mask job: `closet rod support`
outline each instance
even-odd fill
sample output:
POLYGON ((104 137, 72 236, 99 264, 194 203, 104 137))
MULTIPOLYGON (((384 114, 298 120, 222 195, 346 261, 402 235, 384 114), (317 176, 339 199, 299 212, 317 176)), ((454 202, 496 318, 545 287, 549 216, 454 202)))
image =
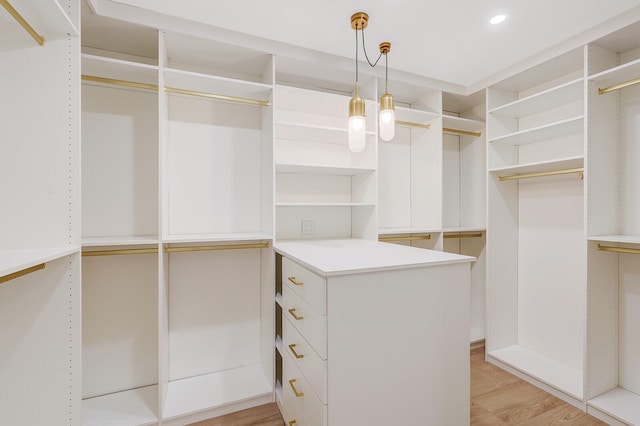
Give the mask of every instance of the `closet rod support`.
POLYGON ((621 83, 604 88, 599 88, 598 90, 598 94, 600 95, 627 87, 638 84, 640 84, 640 78, 635 78, 637 79, 630 80, 626 82, 621 83))
POLYGON ((40 46, 43 46, 45 43, 45 39, 34 30, 33 28, 7 0, 0 0, 0 5, 2 5, 13 18, 23 27, 40 46))
POLYGON ((565 174, 578 173, 580 178, 583 179, 584 175, 584 168, 575 168, 573 169, 568 169, 545 172, 543 172, 526 174, 506 176, 499 176, 499 181, 514 180, 529 178, 558 175, 565 174))
POLYGON ((395 237, 379 237, 378 241, 383 242, 407 241, 426 240, 430 240, 432 235, 428 234, 430 235, 417 236, 395 237))
POLYGON ((471 238, 480 238, 484 235, 481 233, 463 233, 461 234, 446 234, 442 237, 445 239, 452 239, 471 238))
POLYGON ((43 262, 42 264, 36 265, 22 270, 14 273, 3 276, 0 277, 0 283, 4 283, 6 282, 20 277, 45 268, 45 264, 43 262))
POLYGON ((186 252, 203 251, 226 250, 242 249, 269 248, 269 243, 257 243, 255 244, 245 244, 227 245, 205 246, 196 246, 174 247, 167 247, 164 252, 168 253, 186 252))
POLYGON ((413 122, 399 120, 395 120, 395 124, 402 126, 415 127, 427 129, 430 129, 430 124, 425 124, 413 122))
POLYGON ((145 249, 130 249, 108 250, 85 251, 81 252, 83 257, 108 256, 117 255, 147 254, 158 254, 158 248, 147 248, 145 249))
POLYGON ((640 254, 640 249, 623 248, 619 247, 605 246, 598 244, 598 250, 601 251, 632 254, 640 254))
POLYGON ((472 136, 477 137, 481 137, 481 132, 474 132, 449 128, 443 128, 443 132, 446 133, 451 133, 455 134, 472 136))

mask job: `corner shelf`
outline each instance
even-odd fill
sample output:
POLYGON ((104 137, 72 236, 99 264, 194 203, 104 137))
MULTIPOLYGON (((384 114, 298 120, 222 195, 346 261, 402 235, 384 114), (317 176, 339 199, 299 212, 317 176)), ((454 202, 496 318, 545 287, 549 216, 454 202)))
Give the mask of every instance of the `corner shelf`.
POLYGON ((515 145, 522 145, 537 142, 542 140, 564 136, 574 133, 582 132, 583 128, 583 115, 564 120, 512 133, 489 139, 490 143, 499 143, 515 145))
POLYGON ((494 108, 488 111, 491 114, 499 115, 517 118, 534 114, 567 104, 567 103, 580 100, 583 95, 583 78, 579 78, 574 80, 535 94, 494 108))
POLYGON ((458 130, 470 132, 476 132, 480 129, 483 134, 485 127, 485 123, 482 121, 452 116, 447 115, 443 115, 443 128, 452 128, 458 130))
POLYGON ((82 403, 82 426, 102 426, 106 424, 115 425, 130 425, 143 426, 154 425, 158 423, 158 401, 159 397, 157 385, 154 385, 131 390, 83 400, 82 403))
POLYGON ((79 247, 63 247, 61 248, 35 249, 13 250, 0 250, 0 277, 12 274, 38 265, 44 263, 50 262, 79 252, 79 247))

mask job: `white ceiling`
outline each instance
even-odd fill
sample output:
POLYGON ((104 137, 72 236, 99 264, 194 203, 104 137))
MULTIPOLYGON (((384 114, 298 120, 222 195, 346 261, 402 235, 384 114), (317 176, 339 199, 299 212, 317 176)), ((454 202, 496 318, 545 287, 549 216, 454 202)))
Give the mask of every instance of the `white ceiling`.
POLYGON ((325 0, 314 2, 293 0, 89 0, 94 6, 103 3, 114 17, 119 3, 124 16, 131 16, 131 10, 153 12, 155 16, 170 16, 264 39, 278 46, 293 46, 353 60, 355 48, 355 35, 350 26, 350 15, 361 10, 369 14, 369 26, 364 32, 369 55, 377 57, 379 41, 389 41, 393 44, 389 55, 390 79, 395 71, 442 81, 464 88, 468 94, 480 89, 496 78, 525 65, 529 66, 597 38, 640 19, 640 0, 370 0, 358 2, 347 0, 325 0), (508 19, 502 24, 492 27, 487 20, 497 13, 508 14, 508 19))

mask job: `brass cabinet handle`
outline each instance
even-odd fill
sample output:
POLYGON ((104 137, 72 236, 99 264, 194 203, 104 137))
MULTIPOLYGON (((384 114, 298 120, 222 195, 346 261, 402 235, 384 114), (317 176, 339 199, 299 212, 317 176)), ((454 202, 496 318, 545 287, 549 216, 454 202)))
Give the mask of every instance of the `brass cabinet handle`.
POLYGON ((304 357, 304 355, 296 353, 295 349, 293 348, 297 345, 295 344, 291 344, 287 346, 289 347, 289 348, 295 357, 295 358, 299 359, 304 357))
POLYGON ((304 393, 302 392, 298 392, 294 385, 294 384, 296 381, 296 379, 292 379, 288 381, 296 397, 303 397, 304 395, 304 393))
POLYGON ((297 424, 297 422, 295 419, 288 422, 289 426, 293 426, 293 425, 297 424))
POLYGON ((303 282, 301 281, 296 281, 296 280, 295 276, 292 276, 288 277, 288 280, 294 284, 294 285, 299 286, 303 285, 303 282))
POLYGON ((293 308, 288 310, 292 317, 296 320, 302 320, 305 318, 302 316, 297 316, 295 312, 295 308, 293 308))

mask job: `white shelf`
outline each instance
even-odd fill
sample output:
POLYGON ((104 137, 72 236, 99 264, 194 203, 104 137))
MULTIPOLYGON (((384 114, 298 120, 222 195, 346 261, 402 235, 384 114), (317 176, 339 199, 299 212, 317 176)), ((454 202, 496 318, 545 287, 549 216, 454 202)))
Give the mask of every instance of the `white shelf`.
POLYGON ((481 232, 485 232, 487 228, 483 227, 446 227, 441 230, 445 234, 452 233, 456 233, 456 234, 460 233, 481 232))
POLYGON ((521 145, 558 137, 565 136, 574 133, 583 132, 583 116, 577 116, 568 119, 529 129, 520 131, 490 139, 489 142, 496 143, 502 143, 516 145, 521 145))
POLYGON ((433 112, 403 107, 395 106, 395 119, 397 120, 411 122, 421 124, 427 124, 435 119, 439 118, 440 114, 433 112))
POLYGON ((267 240, 271 241, 274 237, 272 235, 261 233, 231 233, 227 234, 209 234, 203 235, 199 234, 187 235, 170 235, 163 239, 163 243, 174 244, 196 243, 219 242, 225 242, 258 241, 267 240))
POLYGON ((601 236, 592 236, 587 239, 590 241, 594 241, 610 243, 619 243, 636 244, 640 244, 640 236, 634 235, 603 235, 601 236))
POLYGON ((374 169, 367 168, 345 167, 320 166, 314 165, 292 164, 276 164, 276 172, 279 173, 308 174, 334 175, 347 176, 354 176, 354 175, 370 173, 374 171, 374 169))
POLYGON ((551 171, 574 168, 579 168, 584 166, 584 156, 575 156, 573 157, 569 157, 547 161, 535 162, 511 166, 490 169, 489 172, 494 173, 523 173, 521 174, 551 171))
POLYGON ((583 78, 579 78, 566 83, 535 94, 509 103, 492 109, 488 112, 491 114, 507 116, 517 118, 534 114, 558 107, 583 98, 583 78))
POLYGON ((64 247, 62 248, 34 249, 32 250, 0 250, 0 277, 15 273, 34 266, 56 260, 63 257, 79 252, 79 247, 64 247))
POLYGON ((599 411, 608 415, 622 422, 632 425, 640 425, 640 396, 625 389, 619 387, 614 389, 588 401, 589 410, 593 407, 599 411))
POLYGON ((168 386, 163 418, 169 420, 182 416, 207 410, 250 399, 271 396, 273 391, 260 365, 248 366, 170 382, 168 386))
POLYGON ((487 355, 518 370, 534 378, 579 400, 582 400, 583 388, 583 383, 582 372, 560 363, 550 358, 546 357, 519 345, 514 345, 509 347, 494 351, 487 355))
POLYGON ((164 68, 164 74, 165 86, 173 88, 202 92, 219 95, 236 97, 260 101, 270 101, 273 87, 267 84, 215 76, 188 71, 164 68))
MULTIPOLYGON (((86 75, 119 80, 123 80, 155 85, 158 84, 158 66, 100 56, 87 54, 82 54, 82 74, 86 75)), ((83 82, 86 84, 103 84, 95 82, 83 82)))
POLYGON ((311 202, 307 203, 303 202, 297 203, 276 203, 276 207, 374 207, 376 204, 366 203, 317 203, 311 202))
POLYGON ((82 248, 91 247, 127 246, 156 245, 160 240, 154 236, 110 236, 106 237, 82 237, 82 248))
POLYGON ((589 76, 588 79, 597 83, 603 88, 635 79, 640 78, 640 59, 635 60, 596 74, 589 76))
POLYGON ((102 426, 106 425, 115 426, 127 426, 131 425, 144 426, 157 424, 158 402, 159 397, 157 385, 145 387, 131 390, 83 400, 82 403, 82 426, 102 426))
POLYGON ((442 231, 438 229, 432 229, 410 228, 378 228, 378 236, 391 235, 416 234, 424 234, 439 233, 442 231))
MULTIPOLYGON (((56 0, 12 0, 11 4, 14 8, 33 28, 41 36, 45 38, 45 47, 47 42, 78 36, 79 32, 65 11, 56 0)), ((0 41, 0 51, 34 47, 39 47, 38 43, 26 31, 4 8, 0 8, 0 41)))
MULTIPOLYGON (((345 118, 345 127, 338 127, 287 121, 275 121, 276 129, 275 131, 276 139, 293 140, 342 144, 347 142, 348 132, 347 121, 345 118)), ((366 135, 371 136, 375 136, 375 131, 366 131, 366 135)))
POLYGON ((443 115, 443 128, 451 128, 464 131, 475 132, 480 131, 484 133, 485 123, 481 121, 446 115, 443 115))

